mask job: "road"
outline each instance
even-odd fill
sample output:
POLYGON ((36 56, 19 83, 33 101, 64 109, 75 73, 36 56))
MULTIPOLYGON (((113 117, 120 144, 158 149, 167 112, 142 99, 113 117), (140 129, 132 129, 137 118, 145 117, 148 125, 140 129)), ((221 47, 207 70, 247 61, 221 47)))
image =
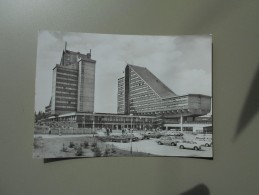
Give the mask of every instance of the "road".
MULTIPOLYGON (((202 146, 202 150, 198 151, 186 149, 180 149, 176 146, 159 145, 156 143, 156 139, 151 139, 149 140, 141 140, 136 142, 132 142, 132 151, 149 153, 154 155, 163 156, 173 156, 202 157, 211 157, 213 156, 213 152, 212 147, 208 147, 202 146)), ((112 144, 120 149, 126 150, 130 151, 131 145, 131 143, 119 143, 109 142, 109 144, 112 144)))

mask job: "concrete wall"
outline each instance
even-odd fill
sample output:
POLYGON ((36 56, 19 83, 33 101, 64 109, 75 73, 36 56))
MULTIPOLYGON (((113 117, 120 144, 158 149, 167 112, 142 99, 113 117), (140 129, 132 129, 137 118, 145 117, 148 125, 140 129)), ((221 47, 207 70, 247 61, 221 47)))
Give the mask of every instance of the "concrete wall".
POLYGON ((190 109, 199 109, 208 110, 208 112, 210 112, 211 106, 211 97, 200 95, 189 95, 188 98, 188 102, 190 109))
POLYGON ((77 111, 84 112, 94 112, 94 101, 95 81, 95 63, 83 61, 81 61, 79 62, 79 66, 78 93, 78 100, 77 111))

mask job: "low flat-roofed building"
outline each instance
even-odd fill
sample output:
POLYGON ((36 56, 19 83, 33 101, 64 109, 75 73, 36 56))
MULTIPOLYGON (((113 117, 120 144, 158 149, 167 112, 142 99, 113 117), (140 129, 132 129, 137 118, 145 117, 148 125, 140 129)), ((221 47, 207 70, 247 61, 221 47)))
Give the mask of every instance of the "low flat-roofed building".
POLYGON ((72 112, 70 113, 62 114, 58 116, 54 117, 49 117, 48 121, 62 121, 64 125, 65 124, 70 122, 74 124, 76 123, 78 128, 104 128, 102 127, 113 129, 117 129, 130 128, 142 130, 152 129, 153 127, 153 121, 155 117, 151 116, 145 116, 125 115, 113 113, 86 113, 72 112))

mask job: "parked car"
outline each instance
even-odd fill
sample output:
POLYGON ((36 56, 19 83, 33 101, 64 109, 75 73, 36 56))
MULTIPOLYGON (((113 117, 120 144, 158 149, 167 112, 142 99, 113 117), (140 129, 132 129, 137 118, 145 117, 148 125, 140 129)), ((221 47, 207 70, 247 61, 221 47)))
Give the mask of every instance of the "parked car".
POLYGON ((144 134, 136 133, 132 133, 134 136, 136 140, 141 140, 145 139, 145 135, 144 134))
POLYGON ((181 132, 171 131, 167 131, 165 134, 165 135, 170 136, 182 136, 185 135, 181 132))
POLYGON ((130 140, 135 141, 139 141, 137 140, 142 139, 142 136, 139 136, 135 133, 131 133, 123 135, 124 138, 128 138, 130 140))
POLYGON ((206 138, 208 139, 204 138, 197 137, 195 138, 195 142, 196 142, 207 147, 211 147, 212 145, 212 139, 206 138))
POLYGON ((207 139, 212 139, 212 134, 198 134, 197 133, 196 138, 207 139))
POLYGON ((201 144, 198 143, 193 141, 181 141, 183 142, 178 142, 177 145, 177 147, 178 145, 180 149, 186 149, 184 148, 188 149, 201 150, 201 144))
POLYGON ((110 136, 109 139, 109 141, 114 142, 128 143, 130 140, 131 139, 125 136, 110 136))
POLYGON ((148 131, 144 133, 144 137, 147 139, 152 138, 160 138, 162 136, 160 132, 154 132, 156 131, 152 132, 154 131, 148 131))
POLYGON ((179 142, 183 141, 184 140, 183 137, 169 136, 165 136, 161 137, 159 140, 155 141, 160 145, 170 145, 174 146, 179 142))

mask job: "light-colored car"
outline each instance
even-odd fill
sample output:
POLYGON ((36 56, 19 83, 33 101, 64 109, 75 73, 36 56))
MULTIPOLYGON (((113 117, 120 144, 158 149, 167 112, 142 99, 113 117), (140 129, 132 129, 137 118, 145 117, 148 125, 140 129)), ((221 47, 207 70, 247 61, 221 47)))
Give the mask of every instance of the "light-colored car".
POLYGON ((195 143, 196 142, 204 146, 208 147, 212 146, 212 139, 209 139, 196 137, 195 139, 195 143))
POLYGON ((144 135, 146 139, 153 138, 159 138, 163 135, 160 134, 160 132, 152 131, 148 131, 144 133, 144 135))
POLYGON ((212 139, 212 134, 197 134, 195 138, 206 139, 212 139))
POLYGON ((183 136, 184 134, 182 132, 178 131, 168 131, 164 134, 167 136, 183 136))
POLYGON ((177 145, 177 147, 178 145, 180 149, 188 149, 201 150, 201 144, 198 143, 193 141, 181 141, 183 142, 178 142, 177 145))
POLYGON ((137 138, 138 140, 142 140, 146 138, 145 137, 143 134, 137 133, 132 133, 136 139, 137 138))
POLYGON ((160 139, 156 141, 159 145, 170 145, 174 146, 179 142, 180 142, 184 140, 183 137, 169 136, 164 136, 160 138, 160 139))

